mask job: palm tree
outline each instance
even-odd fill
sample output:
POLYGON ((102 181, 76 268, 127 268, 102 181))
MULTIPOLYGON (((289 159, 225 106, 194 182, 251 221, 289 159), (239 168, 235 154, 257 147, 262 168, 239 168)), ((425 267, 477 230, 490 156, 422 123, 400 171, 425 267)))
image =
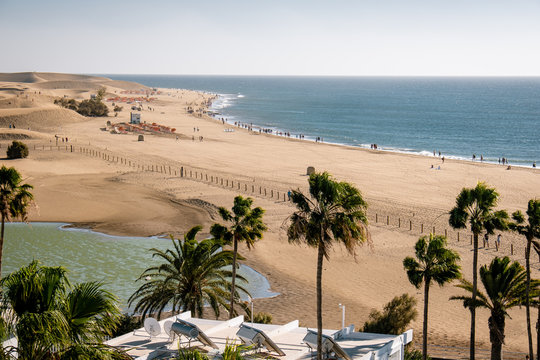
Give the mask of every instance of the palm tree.
MULTIPOLYGON (((491 360, 501 360, 502 346, 504 343, 505 317, 509 316, 507 310, 513 307, 522 305, 525 301, 526 275, 525 269, 517 262, 512 263, 508 257, 498 258, 493 259, 489 266, 485 265, 480 268, 480 277, 487 294, 477 291, 477 299, 467 296, 454 296, 450 298, 453 300, 462 300, 466 308, 484 307, 490 310, 490 316, 488 322, 490 337, 490 341, 492 345, 491 354, 491 360)), ((538 296, 540 293, 540 281, 534 280, 531 283, 531 290, 529 296, 538 296)), ((460 284, 456 286, 465 290, 471 293, 474 291, 473 286, 469 281, 462 279, 460 284)))
POLYGON ((59 359, 83 357, 93 354, 105 359, 118 357, 117 352, 101 343, 110 335, 116 326, 120 315, 116 297, 102 288, 102 283, 88 282, 71 286, 64 268, 40 266, 38 261, 35 261, 2 279, 0 283, 4 288, 3 301, 7 304, 1 316, 7 320, 18 341, 18 359, 59 359))
POLYGON ((309 187, 309 197, 298 190, 292 191, 291 200, 298 209, 288 219, 290 223, 287 231, 289 243, 304 243, 318 249, 317 266, 317 325, 318 329, 317 350, 318 360, 322 358, 321 344, 322 340, 322 280, 323 258, 329 259, 329 252, 334 242, 342 243, 350 254, 355 255, 355 247, 370 239, 367 227, 367 218, 366 213, 367 205, 358 189, 346 182, 335 182, 328 173, 312 173, 308 179, 309 187))
POLYGON ((227 245, 233 244, 233 253, 232 270, 231 287, 229 311, 229 318, 234 317, 234 306, 236 294, 235 293, 236 286, 238 251, 238 244, 241 240, 245 242, 249 250, 252 248, 257 240, 262 239, 263 233, 267 228, 262 219, 264 211, 261 207, 251 208, 253 201, 251 198, 244 198, 241 196, 235 196, 232 209, 232 213, 223 207, 219 207, 219 213, 222 219, 231 224, 229 228, 219 224, 212 225, 210 232, 214 238, 219 239, 227 245))
POLYGON ((7 168, 3 165, 0 169, 0 210, 1 218, 0 241, 0 279, 1 277, 1 269, 4 238, 5 222, 6 220, 10 221, 11 218, 20 218, 22 222, 26 220, 27 212, 27 208, 34 196, 29 192, 33 187, 27 184, 21 184, 23 178, 14 167, 7 168))
MULTIPOLYGON (((172 311, 189 311, 202 318, 205 304, 210 305, 216 317, 220 316, 220 307, 228 308, 227 300, 231 287, 230 277, 232 272, 227 268, 233 264, 234 253, 226 250, 221 251, 222 243, 214 239, 206 239, 199 242, 195 239, 196 235, 203 227, 197 226, 186 232, 183 242, 172 237, 173 248, 165 251, 152 248, 153 256, 165 261, 160 264, 146 269, 138 279, 145 282, 128 300, 129 307, 136 302, 134 312, 142 312, 143 318, 148 314, 157 312, 158 318, 167 306, 172 306, 172 311)), ((234 301, 239 302, 239 293, 235 291, 234 301)), ((249 294, 245 288, 237 286, 238 290, 249 294)), ((245 278, 239 275, 239 279, 248 282, 245 278)))
MULTIPOLYGON (((538 306, 538 311, 536 327, 537 331, 537 360, 540 360, 540 306, 538 306)), ((532 244, 533 248, 539 257, 540 257, 540 241, 536 239, 535 238, 532 242, 532 244)), ((540 304, 540 295, 538 299, 538 304, 540 304)))
POLYGON ((521 211, 517 211, 512 214, 513 222, 509 224, 510 229, 524 236, 527 241, 525 257, 526 259, 526 271, 527 281, 525 302, 526 311, 529 354, 530 359, 533 359, 533 350, 531 324, 530 313, 530 303, 529 299, 530 285, 530 255, 532 243, 535 237, 540 239, 540 200, 530 200, 528 203, 527 213, 529 222, 525 223, 525 218, 521 211))
POLYGON ((429 294, 429 288, 432 280, 441 286, 461 277, 459 262, 460 258, 456 251, 446 248, 447 243, 445 236, 435 236, 431 233, 429 237, 425 236, 421 237, 415 245, 415 253, 416 259, 412 257, 406 257, 403 262, 409 280, 418 290, 423 283, 424 285, 424 309, 423 332, 423 348, 422 350, 423 360, 427 359, 428 310, 429 294))
MULTIPOLYGON (((508 219, 508 215, 505 210, 494 211, 499 195, 494 188, 489 188, 485 183, 479 182, 475 188, 463 188, 457 198, 455 207, 450 211, 449 224, 455 229, 465 228, 468 222, 474 239, 473 252, 473 288, 472 297, 476 300, 478 265, 478 239, 479 235, 483 230, 492 235, 495 229, 506 230, 506 219, 508 219)), ((475 360, 475 317, 476 311, 475 307, 471 307, 470 356, 471 360, 475 360)))

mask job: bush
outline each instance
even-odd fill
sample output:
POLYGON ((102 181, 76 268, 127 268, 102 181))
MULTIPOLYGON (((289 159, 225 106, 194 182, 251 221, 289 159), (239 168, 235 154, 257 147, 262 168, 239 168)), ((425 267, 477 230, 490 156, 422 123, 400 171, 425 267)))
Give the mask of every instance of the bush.
POLYGON ((115 331, 113 332, 112 337, 113 338, 126 334, 142 327, 141 320, 138 318, 129 315, 125 313, 120 317, 120 319, 119 323, 115 331))
POLYGON ((416 299, 407 294, 402 294, 404 295, 394 297, 390 302, 385 305, 382 313, 374 309, 369 316, 369 320, 365 323, 362 331, 367 332, 398 335, 404 332, 408 326, 410 322, 414 320, 417 316, 416 305, 416 299))
POLYGON ((263 312, 259 312, 255 314, 254 315, 254 323, 267 324, 271 324, 272 322, 272 315, 268 313, 263 312))
POLYGON ((84 116, 107 116, 109 111, 107 106, 99 99, 88 99, 82 101, 79 103, 77 111, 80 114, 84 116))
POLYGON ((56 99, 54 100, 54 104, 56 104, 68 109, 77 111, 78 105, 76 101, 74 99, 60 98, 61 99, 56 99))
POLYGON ((196 349, 179 349, 178 356, 174 359, 179 360, 208 360, 208 356, 205 354, 196 349))
POLYGON ((7 155, 8 159, 26 158, 29 154, 28 148, 27 145, 19 141, 13 141, 11 145, 8 146, 7 151, 7 155))
MULTIPOLYGON (((95 116, 99 117, 104 116, 108 116, 109 109, 106 104, 102 102, 102 98, 104 93, 98 93, 98 96, 94 99, 90 99, 84 100, 79 103, 74 99, 60 98, 54 100, 54 104, 56 104, 68 109, 76 111, 80 114, 84 116, 95 116)), ((120 108, 120 112, 122 108, 117 106, 115 109, 120 108)))
MULTIPOLYGON (((404 360, 421 360, 423 359, 422 352, 421 350, 409 348, 409 346, 406 346, 405 349, 404 356, 404 360)), ((428 354, 427 356, 427 360, 431 360, 432 359, 428 354)))

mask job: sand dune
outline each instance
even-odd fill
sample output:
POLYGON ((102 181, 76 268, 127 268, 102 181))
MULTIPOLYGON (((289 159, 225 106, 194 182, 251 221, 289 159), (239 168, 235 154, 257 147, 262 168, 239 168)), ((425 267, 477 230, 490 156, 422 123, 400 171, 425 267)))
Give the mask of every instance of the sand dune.
POLYGON ((39 82, 44 80, 35 73, 31 72, 23 72, 21 73, 0 73, 0 81, 3 82, 11 82, 30 83, 34 83, 39 82))
POLYGON ((15 126, 16 128, 31 129, 49 129, 54 132, 54 129, 58 129, 65 125, 70 123, 84 121, 84 117, 73 111, 57 107, 58 108, 32 108, 24 109, 20 108, 16 109, 0 109, 0 127, 9 127, 10 124, 15 126))

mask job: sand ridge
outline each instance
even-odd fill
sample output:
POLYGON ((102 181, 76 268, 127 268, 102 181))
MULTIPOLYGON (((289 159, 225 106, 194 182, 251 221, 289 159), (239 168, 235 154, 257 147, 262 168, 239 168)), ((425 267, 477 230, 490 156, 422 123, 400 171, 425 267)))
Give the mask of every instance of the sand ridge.
MULTIPOLYGON (((37 74, 28 78, 40 81, 20 83, 29 88, 24 92, 34 97, 35 109, 0 108, 0 127, 13 122, 24 128, 39 129, 40 136, 27 141, 31 145, 51 147, 31 152, 29 159, 1 162, 21 170, 28 182, 35 185, 37 208, 30 212, 31 221, 61 221, 85 224, 99 230, 116 234, 148 235, 170 233, 180 235, 193 225, 203 224, 205 232, 216 219, 212 209, 218 206, 231 207, 233 197, 239 193, 254 196, 256 206, 263 206, 269 230, 251 252, 242 248, 248 264, 268 277, 273 290, 282 294, 276 298, 255 300, 255 310, 271 312, 276 322, 287 322, 298 318, 303 325, 315 326, 315 251, 304 246, 289 245, 284 234, 284 222, 294 209, 287 201, 244 191, 243 185, 283 192, 293 188, 307 189, 306 167, 313 166, 318 170, 327 170, 340 180, 350 181, 360 189, 370 204, 369 215, 373 246, 360 249, 356 261, 336 246, 323 273, 325 327, 340 327, 341 315, 338 303, 347 305, 347 322, 362 326, 372 308, 379 309, 394 296, 407 292, 416 296, 420 315, 414 325, 416 339, 421 337, 422 293, 409 284, 402 266, 403 257, 413 254, 413 245, 420 235, 419 224, 425 224, 424 234, 434 225, 440 231, 448 228, 446 215, 462 187, 473 187, 479 179, 496 187, 501 195, 500 206, 511 211, 524 208, 528 200, 540 196, 540 171, 532 169, 513 169, 509 171, 501 166, 440 159, 300 141, 251 132, 198 113, 190 114, 186 108, 203 109, 215 95, 176 89, 164 89, 154 102, 143 105, 142 120, 174 127, 179 137, 147 135, 142 143, 134 135, 111 134, 103 129, 107 120, 115 122, 128 121, 129 109, 126 103, 118 118, 84 118, 75 113, 60 117, 42 111, 70 111, 51 107, 51 99, 66 92, 79 98, 88 97, 92 89, 49 89, 34 87, 47 81, 88 81, 77 77, 37 74), (241 189, 166 173, 144 170, 78 152, 67 152, 68 146, 86 147, 141 164, 179 167, 241 183, 241 189), (53 149, 58 132, 70 139, 63 151, 53 149), (414 224, 414 232, 404 226, 410 219, 414 224), (1 115, 5 111, 21 111, 16 114, 1 115), (397 218, 403 221, 403 227, 397 228, 397 218), (431 169, 432 164, 442 167, 440 171, 431 169), (391 225, 386 225, 386 216, 390 217, 391 225), (39 119, 33 116, 41 111, 39 119)), ((430 341, 445 344, 467 346, 469 315, 460 303, 447 300, 460 291, 451 286, 440 288, 433 286, 430 300, 430 341)), ((525 309, 514 309, 506 327, 506 350, 526 351, 525 309)), ((483 248, 480 252, 480 264, 488 263, 495 255, 507 255, 512 241, 516 247, 514 259, 523 261, 523 239, 509 234, 503 234, 503 249, 483 248)), ((472 255, 467 239, 464 233, 460 243, 451 237, 450 244, 461 254, 465 277, 470 278, 472 255)), ((480 310, 477 321, 478 345, 488 348, 487 312, 480 310)), ((0 74, 0 86, 16 86, 0 74)), ((538 277, 539 262, 533 258, 534 276, 538 277)), ((107 86, 107 94, 113 94, 121 88, 107 86)), ((106 85, 108 80, 87 80, 106 85)), ((1 141, 3 150, 8 141, 1 141)))

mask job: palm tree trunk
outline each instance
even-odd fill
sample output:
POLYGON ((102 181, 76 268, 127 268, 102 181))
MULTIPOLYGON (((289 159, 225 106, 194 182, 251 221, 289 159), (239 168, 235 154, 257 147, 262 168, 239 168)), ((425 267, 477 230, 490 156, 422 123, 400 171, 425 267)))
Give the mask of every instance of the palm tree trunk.
MULTIPOLYGON (((537 360, 540 360, 540 305, 538 308, 538 314, 536 326, 537 334, 537 360)), ((540 302, 540 295, 539 297, 539 304, 540 302)))
POLYGON ((529 351, 529 358, 533 360, 533 348, 531 327, 530 308, 530 254, 532 238, 531 239, 527 238, 526 257, 526 300, 525 298, 526 314, 527 328, 529 351))
POLYGON ((428 335, 427 337, 428 331, 428 309, 429 289, 429 285, 430 279, 425 279, 424 283, 425 287, 424 292, 424 309, 423 330, 423 343, 422 352, 423 360, 427 360, 427 341, 428 335))
POLYGON ((488 321, 490 333, 490 341, 492 345, 491 352, 491 360, 502 360, 502 345, 504 341, 504 336, 505 320, 503 314, 493 314, 493 311, 488 321))
POLYGON ((5 221, 5 216, 2 212, 1 218, 1 222, 0 239, 0 280, 1 278, 1 269, 2 265, 3 247, 4 239, 5 221))
POLYGON ((324 254, 323 249, 321 245, 319 245, 318 248, 317 274, 317 285, 316 283, 317 289, 317 327, 318 331, 317 338, 317 360, 322 360, 322 326, 323 328, 322 321, 322 274, 324 254))
POLYGON ((233 319, 234 309, 235 286, 236 272, 237 253, 238 249, 238 242, 236 236, 234 236, 233 245, 233 258, 232 269, 231 290, 231 296, 229 314, 229 319, 233 319))
POLYGON ((470 341, 470 360, 475 360, 475 319, 476 307, 473 305, 476 303, 478 274, 478 233, 474 233, 473 256, 473 278, 472 301, 473 307, 472 305, 470 309, 471 313, 471 318, 470 341))

